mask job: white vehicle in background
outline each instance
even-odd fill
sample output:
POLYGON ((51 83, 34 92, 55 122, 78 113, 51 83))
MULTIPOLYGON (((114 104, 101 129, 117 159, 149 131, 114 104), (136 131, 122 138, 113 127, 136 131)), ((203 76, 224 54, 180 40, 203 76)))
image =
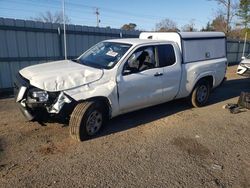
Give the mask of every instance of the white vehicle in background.
POLYGON ((138 39, 116 39, 103 41, 97 44, 84 53, 78 58, 74 60, 65 60, 41 64, 28 67, 20 70, 15 83, 16 93, 16 101, 19 105, 22 112, 28 120, 39 120, 42 114, 46 114, 52 116, 60 116, 64 118, 69 118, 70 133, 72 137, 78 140, 84 140, 96 134, 100 129, 106 120, 125 113, 173 100, 181 98, 189 98, 194 107, 200 107, 205 105, 207 101, 211 90, 219 85, 224 79, 227 66, 225 34, 218 32, 193 32, 169 33, 143 32, 138 39))
POLYGON ((242 60, 238 66, 237 70, 237 74, 241 75, 242 76, 250 77, 250 54, 247 55, 249 56, 243 57, 242 56, 242 60))

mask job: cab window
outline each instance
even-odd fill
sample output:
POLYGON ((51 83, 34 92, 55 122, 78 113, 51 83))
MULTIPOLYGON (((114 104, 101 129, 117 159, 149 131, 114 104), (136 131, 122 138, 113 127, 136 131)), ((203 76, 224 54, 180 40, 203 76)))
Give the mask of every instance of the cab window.
POLYGON ((161 45, 157 46, 158 56, 159 62, 159 66, 162 67, 173 65, 176 61, 176 59, 174 49, 172 45, 168 44, 164 45, 161 45))
POLYGON ((155 54, 155 49, 153 46, 149 46, 147 47, 142 47, 137 49, 129 58, 124 67, 123 73, 124 75, 134 73, 141 72, 145 70, 151 69, 156 67, 155 54))

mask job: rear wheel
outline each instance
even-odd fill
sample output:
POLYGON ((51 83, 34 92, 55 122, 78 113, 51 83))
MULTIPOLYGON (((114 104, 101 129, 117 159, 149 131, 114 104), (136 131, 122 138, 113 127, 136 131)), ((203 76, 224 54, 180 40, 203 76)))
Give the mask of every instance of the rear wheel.
POLYGON ((106 118, 105 115, 105 110, 101 103, 97 101, 85 101, 87 102, 80 103, 76 106, 71 115, 70 122, 69 121, 70 131, 70 135, 75 139, 79 141, 82 141, 88 139, 97 134, 103 125, 106 118))
POLYGON ((191 98, 191 102, 194 107, 200 107, 204 106, 207 102, 209 97, 210 91, 210 86, 208 81, 206 80, 202 80, 198 82, 195 87, 192 93, 191 98))

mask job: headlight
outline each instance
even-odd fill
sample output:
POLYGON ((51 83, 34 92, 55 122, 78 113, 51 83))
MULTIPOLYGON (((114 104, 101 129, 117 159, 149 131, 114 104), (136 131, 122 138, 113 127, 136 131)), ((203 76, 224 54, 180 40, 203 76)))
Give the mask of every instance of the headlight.
POLYGON ((48 93, 45 91, 33 91, 32 94, 32 98, 38 99, 40 103, 41 102, 47 102, 49 97, 48 93))

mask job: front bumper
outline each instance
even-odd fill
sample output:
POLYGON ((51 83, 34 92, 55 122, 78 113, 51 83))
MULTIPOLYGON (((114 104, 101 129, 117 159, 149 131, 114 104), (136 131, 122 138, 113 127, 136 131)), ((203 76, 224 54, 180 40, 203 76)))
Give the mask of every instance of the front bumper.
POLYGON ((27 108, 23 106, 19 103, 18 106, 20 110, 24 116, 28 121, 30 121, 34 120, 35 116, 33 115, 32 115, 31 111, 27 109, 27 108))
POLYGON ((22 100, 26 97, 27 93, 27 91, 30 87, 29 81, 21 76, 20 74, 17 74, 16 77, 14 84, 14 87, 15 101, 18 105, 19 108, 22 113, 26 118, 26 119, 30 121, 34 119, 34 115, 32 115, 32 113, 26 106, 25 101, 22 100))
POLYGON ((41 116, 41 114, 46 113, 46 114, 56 116, 56 115, 60 116, 64 116, 71 112, 72 111, 75 104, 74 100, 67 96, 62 92, 58 92, 48 93, 49 95, 48 100, 44 101, 41 102, 38 98, 33 98, 31 93, 40 89, 36 88, 35 88, 29 84, 29 81, 24 78, 20 75, 17 75, 17 78, 14 84, 15 100, 15 101, 18 105, 22 113, 26 118, 26 119, 30 121, 36 119, 36 117, 41 116))

